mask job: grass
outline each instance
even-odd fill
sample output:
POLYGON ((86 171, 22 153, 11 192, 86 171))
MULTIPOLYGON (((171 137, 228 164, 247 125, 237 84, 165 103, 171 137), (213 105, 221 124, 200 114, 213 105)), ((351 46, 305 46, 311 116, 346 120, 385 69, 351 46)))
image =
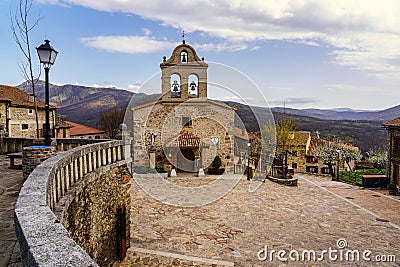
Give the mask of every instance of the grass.
POLYGON ((343 171, 339 172, 339 179, 344 182, 359 185, 361 186, 362 184, 362 175, 367 174, 382 174, 386 175, 386 170, 384 169, 382 170, 375 169, 371 170, 367 170, 363 171, 358 170, 353 172, 345 172, 343 171))

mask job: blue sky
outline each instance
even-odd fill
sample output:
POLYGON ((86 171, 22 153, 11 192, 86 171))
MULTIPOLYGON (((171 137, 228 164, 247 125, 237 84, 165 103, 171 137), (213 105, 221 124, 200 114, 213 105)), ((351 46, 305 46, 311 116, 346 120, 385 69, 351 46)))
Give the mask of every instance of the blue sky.
MULTIPOLYGON (((30 15, 32 20, 41 15, 40 24, 31 32, 31 44, 35 47, 40 45, 46 37, 60 53, 50 72, 50 82, 58 84, 78 84, 92 86, 114 86, 121 89, 136 90, 141 83, 158 71, 163 56, 169 57, 174 47, 182 42, 180 31, 186 31, 186 42, 196 49, 200 57, 205 57, 206 61, 222 63, 240 70, 254 81, 263 93, 271 106, 284 106, 295 108, 326 108, 383 109, 400 104, 400 21, 397 14, 400 9, 400 1, 313 0, 251 1, 202 1, 198 0, 180 1, 149 0, 145 1, 113 0, 35 0, 30 15)), ((17 8, 18 0, 0 0, 0 18, 1 84, 16 85, 24 80, 17 64, 23 57, 12 37, 10 26, 10 16, 17 8)), ((252 95, 244 96, 251 103, 252 95)), ((37 64, 36 50, 32 56, 37 64)))

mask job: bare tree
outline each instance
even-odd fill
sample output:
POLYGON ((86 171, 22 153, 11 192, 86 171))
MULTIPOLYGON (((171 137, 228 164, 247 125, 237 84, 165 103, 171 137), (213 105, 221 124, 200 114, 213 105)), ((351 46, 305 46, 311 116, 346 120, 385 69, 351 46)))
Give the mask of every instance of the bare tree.
POLYGON ((126 108, 115 108, 101 112, 98 119, 98 127, 103 130, 107 131, 108 134, 110 139, 115 139, 120 130, 119 125, 123 122, 125 114, 126 108))
POLYGON ((19 48, 22 52, 26 60, 20 62, 19 65, 21 71, 27 83, 29 83, 32 89, 36 126, 36 137, 39 138, 39 126, 37 110, 36 95, 35 88, 35 84, 38 79, 40 72, 36 78, 33 71, 33 66, 31 52, 31 48, 29 36, 31 31, 36 27, 41 19, 40 14, 31 24, 29 21, 29 15, 32 5, 32 0, 19 0, 19 5, 13 16, 12 14, 10 14, 11 24, 11 28, 14 39, 19 48))
MULTIPOLYGON (((288 153, 290 153, 289 149, 293 149, 293 135, 296 130, 297 126, 290 115, 289 118, 285 112, 277 121, 275 126, 268 124, 264 125, 263 129, 266 135, 272 137, 272 132, 275 131, 276 136, 275 140, 276 150, 276 157, 280 158, 279 163, 282 167, 282 176, 285 177, 287 176, 287 161, 288 153)), ((273 143, 269 145, 274 145, 273 143)))

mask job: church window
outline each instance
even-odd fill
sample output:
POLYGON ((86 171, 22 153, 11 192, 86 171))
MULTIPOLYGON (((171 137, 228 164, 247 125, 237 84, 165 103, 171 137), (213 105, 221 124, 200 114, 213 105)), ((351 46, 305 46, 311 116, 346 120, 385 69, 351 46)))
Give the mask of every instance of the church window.
POLYGON ((182 126, 192 126, 192 122, 190 118, 191 117, 182 117, 182 126))

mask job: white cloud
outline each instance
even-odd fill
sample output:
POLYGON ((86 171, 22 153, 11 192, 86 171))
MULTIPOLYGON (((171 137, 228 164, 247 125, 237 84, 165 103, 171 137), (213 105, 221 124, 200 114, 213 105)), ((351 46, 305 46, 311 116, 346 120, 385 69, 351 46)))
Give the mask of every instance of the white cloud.
POLYGON ((110 52, 131 53, 148 53, 160 51, 165 50, 169 50, 175 47, 176 45, 175 43, 167 41, 159 41, 152 38, 148 36, 95 36, 97 37, 80 38, 81 42, 86 45, 92 47, 99 49, 105 50, 110 52))
MULTIPOLYGON (((189 32, 196 31, 209 36, 223 38, 222 44, 200 44, 204 50, 210 47, 223 50, 227 45, 230 51, 255 48, 247 46, 249 41, 266 40, 284 40, 297 42, 312 46, 327 45, 334 49, 332 62, 373 73, 380 77, 398 77, 400 73, 400 64, 398 58, 400 54, 400 20, 397 15, 400 8, 400 0, 338 0, 334 1, 318 0, 295 0, 269 1, 261 0, 249 1, 231 0, 209 1, 205 0, 177 1, 152 0, 142 1, 101 0, 60 0, 63 4, 74 5, 79 5, 103 11, 135 14, 147 19, 159 21, 161 25, 169 26, 189 32)), ((126 37, 107 37, 102 36, 83 39, 86 44, 116 52, 126 51, 136 53, 155 51, 170 48, 171 44, 167 41, 157 41, 149 38, 136 36, 126 37), (129 40, 144 42, 141 46, 137 47, 130 45, 129 40), (115 40, 124 41, 128 44, 117 44, 115 40), (111 49, 107 48, 110 44, 116 45, 111 49)))
POLYGON ((135 82, 134 84, 130 84, 127 86, 127 90, 130 91, 135 92, 133 93, 137 93, 143 84, 143 82, 139 81, 135 82))

